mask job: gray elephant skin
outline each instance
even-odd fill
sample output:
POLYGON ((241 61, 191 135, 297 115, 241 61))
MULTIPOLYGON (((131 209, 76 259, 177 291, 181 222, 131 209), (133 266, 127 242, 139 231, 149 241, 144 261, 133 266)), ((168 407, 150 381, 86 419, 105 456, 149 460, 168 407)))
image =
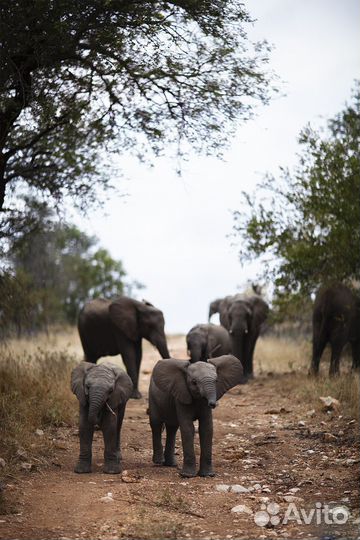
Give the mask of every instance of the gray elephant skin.
POLYGON ((162 358, 169 358, 170 354, 168 350, 164 328, 165 322, 161 311, 148 302, 141 302, 124 296, 113 300, 97 299, 88 302, 80 312, 78 322, 78 329, 86 361, 94 363, 102 356, 112 356, 121 354, 126 370, 132 381, 134 388, 132 397, 137 398, 141 397, 138 387, 138 383, 142 353, 142 338, 146 339, 157 348, 162 358))
POLYGON ((91 473, 93 435, 96 424, 100 427, 103 433, 104 443, 104 473, 118 474, 121 470, 120 434, 127 400, 129 399, 133 389, 133 385, 129 376, 120 368, 114 364, 107 362, 97 365, 86 362, 82 362, 73 369, 71 377, 71 389, 78 399, 80 406, 79 430, 80 442, 80 452, 78 461, 74 469, 76 473, 91 473))
POLYGON ((229 331, 232 348, 232 354, 236 356, 242 363, 244 371, 244 380, 253 377, 253 358, 255 346, 260 333, 261 327, 267 318, 269 310, 268 304, 260 297, 256 295, 248 296, 237 294, 237 295, 225 297, 219 304, 220 323, 229 331))
POLYGON ((223 326, 212 324, 198 324, 191 329, 186 336, 187 349, 191 362, 206 361, 207 359, 216 357, 231 353, 231 343, 228 331, 223 326))
POLYGON ((196 461, 194 449, 194 421, 199 420, 200 454, 200 467, 198 472, 199 476, 213 476, 212 459, 212 445, 213 433, 212 410, 225 392, 241 382, 243 372, 241 364, 238 359, 231 355, 226 355, 203 362, 191 363, 183 360, 171 359, 164 361, 160 360, 155 366, 151 377, 149 393, 149 412, 153 443, 153 462, 158 465, 176 466, 174 453, 176 434, 180 426, 183 454, 183 465, 180 474, 185 477, 192 477, 196 475, 196 461), (164 424, 166 428, 166 443, 164 452, 161 436, 164 424))
POLYGON ((350 343, 352 352, 353 364, 353 369, 358 369, 360 366, 360 297, 348 287, 340 283, 336 283, 319 290, 314 303, 313 318, 313 349, 311 367, 310 372, 317 375, 319 371, 319 365, 322 354, 328 342, 331 347, 331 356, 329 372, 330 376, 339 374, 339 368, 341 353, 346 344, 350 343))

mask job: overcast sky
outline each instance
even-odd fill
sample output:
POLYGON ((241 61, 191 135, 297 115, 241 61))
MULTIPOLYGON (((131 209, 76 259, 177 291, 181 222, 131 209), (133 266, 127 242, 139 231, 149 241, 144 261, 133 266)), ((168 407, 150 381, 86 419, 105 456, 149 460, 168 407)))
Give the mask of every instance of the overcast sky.
POLYGON ((212 299, 236 292, 247 280, 255 276, 258 265, 242 266, 229 237, 233 224, 231 210, 237 209, 241 191, 251 191, 265 172, 276 172, 279 165, 293 165, 298 147, 296 140, 299 132, 308 122, 318 126, 327 118, 339 112, 350 97, 354 79, 360 77, 360 45, 359 40, 360 0, 253 0, 245 2, 251 15, 258 20, 249 32, 251 39, 257 40, 265 38, 276 46, 271 55, 271 67, 284 81, 280 88, 286 96, 273 100, 270 106, 259 108, 256 119, 240 127, 223 161, 210 158, 194 158, 184 165, 183 175, 180 179, 175 173, 175 167, 171 160, 159 159, 151 170, 131 159, 121 157, 121 165, 126 178, 119 181, 120 190, 127 193, 128 197, 114 197, 90 219, 78 221, 83 229, 97 236, 114 257, 122 259, 130 276, 144 283, 147 288, 139 294, 162 309, 165 316, 167 332, 187 332, 193 324, 206 321, 209 303, 212 299))

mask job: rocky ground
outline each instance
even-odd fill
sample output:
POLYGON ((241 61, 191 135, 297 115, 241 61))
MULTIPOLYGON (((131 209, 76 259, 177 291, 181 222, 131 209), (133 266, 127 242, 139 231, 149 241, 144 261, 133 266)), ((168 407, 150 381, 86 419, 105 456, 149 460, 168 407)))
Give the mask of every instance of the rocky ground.
MULTIPOLYGON (((155 352, 147 348, 142 367, 141 385, 145 398, 128 402, 123 431, 123 474, 117 476, 104 475, 101 471, 103 446, 100 432, 95 433, 93 474, 77 475, 72 472, 78 451, 77 426, 60 428, 38 435, 52 438, 57 453, 47 466, 35 467, 13 480, 9 478, 6 489, 16 500, 17 513, 0 516, 0 539, 64 539, 69 538, 100 539, 133 538, 283 538, 356 538, 359 533, 359 452, 356 421, 342 412, 341 404, 326 406, 319 400, 315 408, 294 395, 293 374, 262 374, 246 386, 237 387, 225 395, 214 412, 214 463, 216 474, 214 478, 181 479, 176 469, 153 466, 151 462, 151 435, 147 414, 147 390, 151 369, 156 360, 155 352)), ((184 338, 178 338, 169 343, 175 357, 185 357, 184 338)), ((178 435, 178 459, 181 463, 181 443, 178 435)))

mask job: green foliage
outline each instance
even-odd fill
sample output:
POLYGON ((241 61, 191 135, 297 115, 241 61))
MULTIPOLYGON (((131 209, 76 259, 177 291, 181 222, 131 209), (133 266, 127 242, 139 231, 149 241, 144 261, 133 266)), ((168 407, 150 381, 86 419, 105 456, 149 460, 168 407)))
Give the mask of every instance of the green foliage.
POLYGON ((0 10, 0 209, 4 210, 4 200, 20 186, 25 185, 53 197, 57 203, 67 194, 79 204, 86 205, 98 197, 100 188, 109 186, 110 171, 106 171, 103 153, 131 151, 141 158, 148 150, 159 153, 173 143, 180 156, 188 150, 217 153, 233 131, 237 121, 247 119, 256 101, 267 101, 271 76, 266 73, 269 48, 266 42, 253 44, 247 38, 244 27, 252 21, 239 0, 187 0, 134 2, 129 0, 83 0, 76 2, 69 0, 2 0, 0 10))
POLYGON ((244 194, 243 210, 234 212, 235 232, 241 239, 240 260, 244 261, 259 257, 264 262, 264 276, 274 280, 278 303, 284 306, 289 302, 289 295, 298 301, 307 297, 322 284, 336 280, 345 281, 360 280, 360 157, 359 153, 360 131, 360 87, 357 86, 351 103, 333 119, 329 121, 327 131, 317 131, 308 126, 300 134, 299 141, 302 151, 299 156, 299 163, 293 172, 281 168, 279 178, 267 176, 251 196, 244 194))
POLYGON ((128 282, 126 274, 121 261, 114 260, 106 249, 99 247, 97 239, 89 236, 75 226, 57 221, 53 213, 45 203, 41 205, 38 201, 28 198, 26 202, 28 215, 28 219, 21 222, 19 230, 12 229, 13 235, 7 242, 7 251, 3 258, 3 262, 7 261, 7 267, 0 275, 0 317, 3 334, 7 330, 15 330, 19 336, 24 330, 35 331, 43 328, 48 329, 49 325, 64 322, 75 324, 79 308, 89 299, 100 296, 109 298, 129 292, 133 288, 142 288, 141 284, 128 282))

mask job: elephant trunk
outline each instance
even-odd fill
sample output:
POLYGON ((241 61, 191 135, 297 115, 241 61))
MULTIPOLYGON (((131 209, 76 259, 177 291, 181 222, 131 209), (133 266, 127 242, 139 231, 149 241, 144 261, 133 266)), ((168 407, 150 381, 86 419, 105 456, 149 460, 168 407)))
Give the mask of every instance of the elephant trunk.
POLYGON ((245 341, 245 337, 244 333, 243 333, 234 332, 230 334, 231 339, 231 343, 232 353, 235 356, 244 364, 244 359, 245 361, 244 354, 245 341))
POLYGON ((214 408, 216 407, 217 396, 216 387, 216 382, 213 378, 205 379, 202 381, 201 392, 202 397, 206 399, 209 407, 214 408))
POLYGON ((91 389, 89 395, 89 413, 88 417, 89 423, 93 425, 98 424, 99 426, 101 419, 101 410, 105 403, 106 399, 106 393, 98 389, 91 389))
POLYGON ((165 334, 164 336, 156 339, 155 342, 156 343, 153 343, 158 350, 162 358, 165 359, 170 358, 170 354, 168 349, 165 334))
POLYGON ((200 343, 194 343, 196 344, 190 344, 189 349, 189 351, 192 364, 193 363, 200 361, 206 361, 206 345, 205 347, 200 343))

